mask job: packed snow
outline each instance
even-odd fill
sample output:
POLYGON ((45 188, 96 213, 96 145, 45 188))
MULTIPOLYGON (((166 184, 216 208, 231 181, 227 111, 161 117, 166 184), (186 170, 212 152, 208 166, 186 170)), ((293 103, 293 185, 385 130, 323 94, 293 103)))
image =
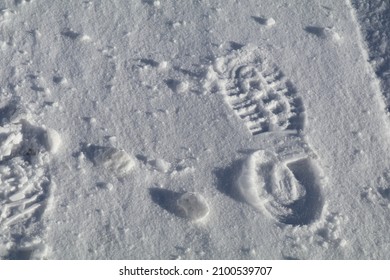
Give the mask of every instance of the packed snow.
POLYGON ((71 1, 19 0, 0 0, 0 259, 390 259, 390 203, 390 77, 389 73, 390 3, 385 0, 360 1, 310 0, 295 1, 281 0, 196 0, 192 1, 112 0, 71 1))

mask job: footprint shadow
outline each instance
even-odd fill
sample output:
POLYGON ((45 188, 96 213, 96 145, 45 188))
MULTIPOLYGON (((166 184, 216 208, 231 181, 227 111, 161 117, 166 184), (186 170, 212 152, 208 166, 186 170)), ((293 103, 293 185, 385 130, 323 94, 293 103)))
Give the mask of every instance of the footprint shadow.
POLYGON ((68 29, 61 32, 61 35, 71 39, 71 40, 75 40, 81 36, 81 34, 73 31, 73 30, 68 29))
POLYGON ((150 188, 149 191, 152 201, 168 212, 177 216, 181 218, 185 218, 183 211, 181 211, 177 205, 177 201, 181 195, 181 193, 172 191, 170 190, 158 188, 150 188))
POLYGON ((15 102, 9 102, 11 103, 4 105, 6 106, 0 106, 0 125, 3 126, 12 121, 12 117, 16 114, 18 110, 17 103, 15 102))
POLYGON ((324 32, 325 28, 317 26, 308 26, 304 28, 305 31, 316 36, 321 38, 324 37, 324 32))
POLYGON ((4 257, 5 260, 31 260, 34 252, 34 249, 29 249, 25 248, 27 249, 16 249, 8 253, 9 254, 4 257))
POLYGON ((81 148, 81 150, 84 154, 88 160, 95 163, 95 160, 97 156, 107 150, 107 147, 95 145, 91 145, 83 142, 83 143, 80 144, 81 148))
POLYGON ((262 25, 266 25, 267 23, 267 18, 263 17, 253 16, 251 16, 252 19, 258 23, 262 25))
POLYGON ((176 92, 181 83, 179 80, 171 79, 166 79, 168 80, 164 80, 165 84, 169 87, 168 88, 174 92, 176 92))
POLYGON ((233 50, 237 50, 241 49, 246 45, 239 43, 238 43, 234 41, 230 41, 229 44, 230 42, 230 48, 233 50))
POLYGON ((239 193, 234 186, 236 178, 236 174, 240 172, 243 161, 244 160, 235 160, 231 165, 227 167, 217 168, 213 170, 214 175, 215 175, 217 190, 231 198, 239 202, 245 202, 240 197, 239 193))

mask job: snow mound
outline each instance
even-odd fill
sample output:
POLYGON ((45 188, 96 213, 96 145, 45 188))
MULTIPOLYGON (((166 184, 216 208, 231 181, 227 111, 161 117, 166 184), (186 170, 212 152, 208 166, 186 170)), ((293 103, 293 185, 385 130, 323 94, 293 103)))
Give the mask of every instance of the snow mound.
POLYGON ((61 138, 58 132, 50 128, 46 130, 45 137, 46 144, 47 150, 53 154, 57 153, 61 145, 61 138))
POLYGON ((154 159, 156 160, 152 160, 151 163, 152 167, 156 170, 163 173, 167 173, 170 169, 171 168, 171 164, 163 159, 154 159))
POLYGON ((204 198, 199 194, 190 192, 186 192, 181 195, 177 200, 177 205, 179 210, 182 211, 183 215, 187 218, 193 221, 198 221, 203 219, 208 215, 210 210, 209 209, 208 205, 204 198))

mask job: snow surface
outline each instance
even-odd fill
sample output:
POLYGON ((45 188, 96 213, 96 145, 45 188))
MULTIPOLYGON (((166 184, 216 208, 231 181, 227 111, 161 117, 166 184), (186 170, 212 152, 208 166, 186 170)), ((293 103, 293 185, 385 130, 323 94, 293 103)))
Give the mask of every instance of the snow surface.
POLYGON ((296 1, 278 0, 223 0, 163 1, 141 0, 84 1, 0 0, 0 259, 390 259, 390 160, 389 71, 390 5, 388 0, 357 1, 305 0, 296 1))

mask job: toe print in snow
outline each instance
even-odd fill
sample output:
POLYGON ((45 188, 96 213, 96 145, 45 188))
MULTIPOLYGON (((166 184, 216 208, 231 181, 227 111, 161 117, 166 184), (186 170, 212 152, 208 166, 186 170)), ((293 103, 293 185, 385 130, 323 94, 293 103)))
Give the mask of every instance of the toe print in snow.
POLYGON ((227 104, 244 123, 252 135, 257 135, 266 132, 293 130, 298 131, 303 129, 303 122, 302 118, 304 109, 300 97, 297 96, 296 90, 291 82, 287 80, 279 68, 261 57, 260 49, 252 47, 246 47, 241 49, 234 51, 230 55, 216 59, 213 65, 207 74, 207 79, 210 84, 206 83, 206 87, 210 85, 215 88, 223 95, 227 104))

